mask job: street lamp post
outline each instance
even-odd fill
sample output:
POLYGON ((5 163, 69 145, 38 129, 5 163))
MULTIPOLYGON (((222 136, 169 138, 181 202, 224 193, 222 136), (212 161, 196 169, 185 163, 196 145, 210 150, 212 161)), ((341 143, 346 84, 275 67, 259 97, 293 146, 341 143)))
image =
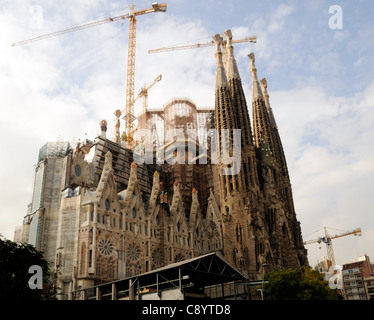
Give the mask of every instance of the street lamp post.
POLYGON ((263 290, 264 288, 264 271, 266 266, 269 266, 267 265, 269 264, 266 263, 262 264, 262 288, 260 289, 261 293, 261 300, 264 300, 263 290))

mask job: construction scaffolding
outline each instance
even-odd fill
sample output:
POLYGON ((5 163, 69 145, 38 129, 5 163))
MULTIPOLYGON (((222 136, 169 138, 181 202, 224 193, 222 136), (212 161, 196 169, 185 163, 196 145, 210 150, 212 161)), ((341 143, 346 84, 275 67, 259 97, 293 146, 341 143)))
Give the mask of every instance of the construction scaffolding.
POLYGON ((175 133, 180 132, 191 140, 193 139, 201 145, 206 147, 207 143, 207 136, 210 129, 210 120, 214 111, 214 107, 197 108, 195 103, 191 100, 187 98, 173 98, 164 104, 163 109, 153 109, 147 110, 138 115, 138 130, 140 133, 137 137, 137 141, 141 141, 144 137, 141 132, 142 129, 150 130, 153 138, 154 146, 157 148, 173 140, 175 133))
POLYGON ((209 188, 212 184, 212 178, 207 167, 207 156, 209 148, 208 138, 210 127, 210 120, 215 109, 212 107, 198 109, 195 103, 187 98, 184 97, 180 98, 174 98, 165 103, 162 110, 145 110, 138 117, 138 134, 133 135, 139 144, 146 139, 151 139, 153 147, 156 152, 160 152, 165 156, 164 160, 163 171, 168 173, 168 181, 165 181, 166 190, 169 195, 173 195, 174 184, 178 183, 185 207, 185 212, 188 217, 192 200, 192 192, 194 188, 198 191, 198 198, 204 216, 207 207, 207 203, 209 195, 209 188))
POLYGON ((47 157, 64 157, 72 150, 71 146, 69 142, 59 141, 57 142, 47 142, 44 146, 40 148, 38 158, 38 163, 47 157))
POLYGON ((190 100, 186 98, 180 99, 173 99, 168 102, 164 105, 164 126, 165 130, 164 135, 164 139, 165 143, 172 141, 176 139, 180 139, 181 135, 183 136, 183 139, 196 140, 197 136, 197 120, 196 105, 190 100))

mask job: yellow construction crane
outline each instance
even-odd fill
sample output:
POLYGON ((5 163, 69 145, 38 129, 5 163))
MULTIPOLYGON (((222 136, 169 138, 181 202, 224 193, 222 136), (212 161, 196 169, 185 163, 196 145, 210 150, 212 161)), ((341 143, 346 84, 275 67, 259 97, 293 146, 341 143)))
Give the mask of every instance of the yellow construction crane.
POLYGON ((146 86, 146 83, 144 86, 140 91, 137 97, 135 98, 134 103, 140 98, 143 97, 143 113, 146 112, 148 105, 148 91, 158 82, 162 79, 162 75, 160 73, 149 86, 146 86))
MULTIPOLYGON (((156 53, 168 51, 181 50, 197 48, 212 46, 214 46, 214 42, 212 40, 211 42, 205 43, 199 43, 195 44, 178 46, 164 47, 148 50, 148 53, 156 53)), ((256 37, 251 37, 247 38, 238 40, 232 40, 233 45, 234 44, 238 43, 249 42, 256 43, 256 37)), ((223 40, 223 45, 225 45, 225 40, 223 40)))
MULTIPOLYGON (((158 82, 162 79, 162 75, 161 74, 156 78, 155 78, 153 82, 147 88, 146 83, 144 86, 140 91, 138 95, 133 101, 133 105, 134 107, 136 101, 140 98, 143 97, 143 113, 146 112, 148 105, 148 91, 158 82)), ((134 146, 135 148, 134 141, 134 136, 135 130, 134 130, 129 133, 123 132, 121 136, 121 139, 127 142, 127 148, 133 149, 134 146)), ((126 109, 122 110, 122 111, 118 109, 118 110, 115 111, 116 118, 113 120, 116 121, 115 134, 115 136, 116 142, 118 138, 119 140, 119 118, 122 114, 126 112, 126 109)))
POLYGON ((127 73, 126 102, 125 114, 123 118, 125 119, 125 131, 128 137, 131 137, 133 129, 133 122, 135 118, 133 114, 134 112, 134 94, 135 66, 136 32, 136 17, 142 15, 155 12, 166 12, 167 7, 166 3, 160 4, 153 2, 151 8, 137 11, 134 10, 134 5, 131 5, 131 12, 124 15, 121 15, 84 24, 54 32, 46 34, 19 42, 13 43, 12 46, 24 45, 32 42, 41 40, 84 29, 89 28, 111 22, 121 20, 129 19, 129 29, 128 50, 127 73))
POLYGON ((327 231, 327 227, 324 227, 325 236, 324 237, 320 237, 316 239, 310 240, 304 242, 304 245, 306 245, 314 243, 320 243, 322 242, 326 244, 327 250, 328 259, 331 261, 333 267, 335 264, 335 259, 333 250, 332 241, 330 240, 350 235, 358 236, 362 236, 361 228, 357 228, 351 231, 347 231, 340 234, 337 234, 333 236, 330 236, 327 231))
MULTIPOLYGON (((178 46, 164 47, 148 50, 148 53, 157 53, 169 51, 181 50, 206 47, 213 46, 215 46, 214 41, 210 41, 212 42, 204 43, 200 43, 185 45, 178 46)), ((250 37, 246 38, 237 40, 232 40, 232 44, 242 43, 247 42, 256 43, 257 40, 256 37, 250 37)), ((226 50, 223 50, 223 60, 226 65, 227 59, 226 50)), ((222 46, 225 47, 226 43, 226 39, 222 39, 222 46)))
POLYGON ((152 4, 152 8, 147 9, 138 11, 134 11, 134 5, 131 6, 131 10, 129 28, 128 56, 127 69, 127 77, 126 100, 126 104, 125 115, 123 118, 125 121, 125 130, 127 137, 131 139, 134 129, 133 130, 134 112, 134 94, 135 72, 135 61, 136 39, 136 16, 147 14, 153 12, 165 12, 167 7, 166 3, 160 4, 156 2, 152 4))

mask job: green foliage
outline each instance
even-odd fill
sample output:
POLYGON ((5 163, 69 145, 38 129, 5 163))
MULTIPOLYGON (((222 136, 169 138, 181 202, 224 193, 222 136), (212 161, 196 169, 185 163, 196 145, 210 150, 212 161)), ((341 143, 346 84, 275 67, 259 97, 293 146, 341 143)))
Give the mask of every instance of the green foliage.
POLYGON ((274 270, 266 274, 264 280, 269 282, 264 284, 264 299, 267 300, 338 300, 342 298, 340 296, 336 291, 331 289, 328 284, 323 278, 323 275, 309 267, 304 267, 300 270, 288 269, 274 270))
POLYGON ((49 269, 47 261, 43 257, 42 252, 38 251, 32 245, 26 244, 18 244, 4 238, 0 235, 0 300, 30 300, 51 299, 55 299, 56 293, 56 289, 51 282, 53 275, 49 269), (37 265, 41 267, 43 271, 43 289, 30 289, 28 282, 33 275, 33 273, 28 273, 29 269, 33 265, 37 265))

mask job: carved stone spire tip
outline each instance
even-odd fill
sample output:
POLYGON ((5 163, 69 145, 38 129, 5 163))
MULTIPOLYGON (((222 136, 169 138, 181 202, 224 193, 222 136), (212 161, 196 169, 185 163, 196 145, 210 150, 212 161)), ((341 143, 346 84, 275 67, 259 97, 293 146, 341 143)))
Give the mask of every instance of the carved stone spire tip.
POLYGON ((269 116, 271 125, 274 127, 278 127, 277 126, 274 115, 272 109, 270 105, 269 96, 267 89, 267 82, 266 78, 262 78, 260 81, 262 88, 263 93, 265 97, 265 105, 267 109, 269 116))
POLYGON ((216 46, 215 56, 216 58, 216 66, 217 64, 216 71, 215 84, 216 90, 219 88, 224 87, 228 87, 228 84, 224 66, 223 65, 221 48, 222 40, 221 35, 217 34, 213 36, 213 40, 216 46))
POLYGON ((260 86, 257 76, 257 70, 255 66, 255 56, 253 52, 248 55, 251 65, 251 71, 250 69, 252 76, 252 99, 254 100, 259 99, 263 99, 263 95, 260 86))
POLYGON ((224 33, 227 38, 231 40, 232 38, 232 33, 230 29, 229 29, 224 32, 224 33))
POLYGON ((226 30, 224 33, 226 38, 226 42, 227 60, 227 66, 226 64, 227 70, 227 78, 230 80, 235 78, 240 80, 240 77, 238 68, 234 55, 234 49, 232 43, 232 34, 231 30, 226 30))
POLYGON ((217 34, 212 37, 214 42, 216 46, 216 53, 222 53, 221 51, 222 39, 220 35, 218 34, 217 34))
POLYGON ((248 56, 251 62, 254 63, 255 61, 255 56, 253 52, 248 55, 248 56))
POLYGON ((267 82, 266 78, 262 78, 260 81, 261 85, 262 83, 263 88, 267 88, 267 82))

